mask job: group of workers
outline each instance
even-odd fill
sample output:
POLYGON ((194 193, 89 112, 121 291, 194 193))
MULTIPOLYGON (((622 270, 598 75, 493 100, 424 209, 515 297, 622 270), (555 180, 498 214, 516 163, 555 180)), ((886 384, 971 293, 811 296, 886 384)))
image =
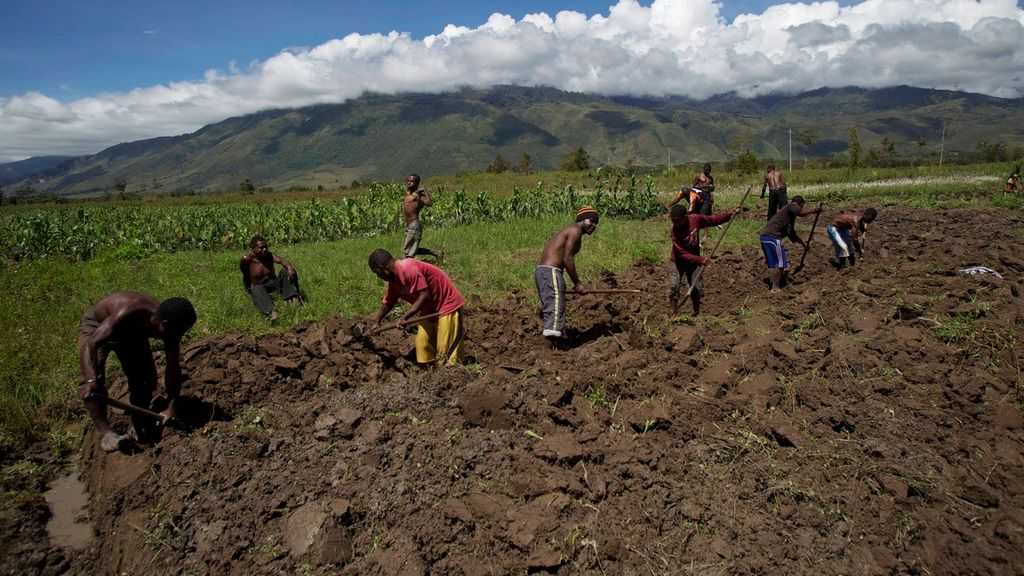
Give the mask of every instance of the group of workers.
MULTIPOLYGON (((151 438, 156 428, 175 418, 181 378, 179 359, 181 340, 197 319, 191 302, 178 297, 159 302, 148 294, 115 291, 87 310, 82 319, 78 341, 82 382, 80 394, 100 436, 100 447, 108 452, 124 448, 129 442, 151 438), (149 415, 133 414, 131 435, 117 434, 109 425, 106 414, 108 400, 105 379, 105 361, 110 352, 117 354, 128 382, 130 405, 150 410, 149 415), (150 337, 164 341, 166 368, 162 393, 154 398, 158 377, 149 342, 150 337), (156 410, 161 420, 152 419, 156 410)), ((466 330, 461 312, 466 300, 439 265, 444 255, 419 246, 423 232, 420 212, 433 203, 430 193, 420 187, 419 175, 407 176, 403 204, 406 233, 400 259, 381 247, 369 255, 368 264, 373 273, 388 284, 378 311, 369 320, 380 325, 401 299, 409 304, 398 323, 418 325, 415 340, 416 362, 425 365, 458 364, 466 330), (431 256, 435 264, 415 258, 421 255, 431 256)), ((684 288, 691 299, 693 314, 698 316, 704 293, 701 271, 709 259, 701 255, 700 230, 726 223, 743 209, 713 213, 715 183, 708 163, 689 186, 684 186, 668 205, 671 222, 671 286, 668 300, 676 315, 684 288)), ((583 237, 595 233, 600 217, 596 209, 586 205, 576 212, 575 221, 552 236, 544 247, 534 274, 542 319, 541 334, 556 344, 566 337, 566 295, 587 294, 575 266, 575 255, 580 251, 583 237), (567 291, 566 273, 574 286, 567 291)), ((807 246, 795 231, 795 219, 821 213, 821 208, 807 210, 802 196, 787 200, 784 176, 776 167, 769 165, 762 191, 769 190, 768 222, 759 235, 773 291, 785 286, 790 265, 782 238, 807 246)), ((295 267, 270 251, 266 238, 255 236, 240 263, 243 286, 259 311, 271 321, 277 318, 271 294, 278 293, 284 301, 301 305, 304 301, 295 267)), ((872 209, 840 213, 826 228, 837 255, 832 264, 839 268, 856 263, 854 253, 862 255, 866 229, 878 213, 872 209)))

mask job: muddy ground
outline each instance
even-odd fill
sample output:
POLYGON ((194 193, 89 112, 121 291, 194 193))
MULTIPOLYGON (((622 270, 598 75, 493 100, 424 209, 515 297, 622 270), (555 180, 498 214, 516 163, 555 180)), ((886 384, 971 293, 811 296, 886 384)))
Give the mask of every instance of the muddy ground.
POLYGON ((707 271, 708 294, 701 318, 669 318, 667 265, 642 263, 601 283, 646 289, 644 296, 575 297, 569 306, 569 321, 577 329, 567 349, 550 350, 541 339, 532 290, 493 305, 469 304, 466 366, 422 371, 407 359, 412 337, 396 332, 345 345, 348 321, 335 319, 261 339, 236 334, 193 343, 183 354, 196 429, 186 434, 167 430, 162 441, 135 454, 101 455, 89 435, 80 461, 97 540, 85 551, 67 552, 45 545, 46 506, 28 500, 16 522, 6 519, 4 573, 169 574, 645 574, 1024 574, 1024 384, 1019 333, 1024 329, 1024 219, 1008 211, 928 211, 888 208, 873 232, 868 257, 852 269, 833 271, 826 259, 828 244, 822 229, 806 268, 785 293, 768 295, 759 248, 748 247, 724 254, 707 271), (958 268, 989 265, 1006 280, 959 275, 958 268))

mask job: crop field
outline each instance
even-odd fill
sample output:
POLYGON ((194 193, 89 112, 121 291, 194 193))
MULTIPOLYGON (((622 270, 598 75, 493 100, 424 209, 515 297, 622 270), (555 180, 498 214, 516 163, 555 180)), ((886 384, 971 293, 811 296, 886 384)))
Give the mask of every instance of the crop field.
MULTIPOLYGON (((181 569, 189 573, 390 573, 400 564, 408 574, 570 573, 601 574, 848 573, 1012 573, 1024 544, 1021 491, 1024 385, 1021 375, 1023 199, 1000 192, 1006 165, 887 169, 859 174, 817 169, 787 173, 791 193, 826 206, 804 274, 788 292, 768 300, 757 239, 766 202, 757 198, 761 175, 720 174, 716 200, 720 211, 735 205, 750 184, 754 191, 707 272, 708 296, 701 317, 672 316, 667 308, 669 223, 662 206, 692 173, 566 178, 561 174, 475 175, 425 181, 436 203, 425 211, 424 246, 446 252, 444 267, 469 300, 468 360, 463 367, 421 372, 406 359, 410 337, 397 332, 351 348, 339 345, 353 318, 374 311, 385 286, 366 267, 366 255, 379 246, 397 252, 402 239, 398 186, 276 199, 263 195, 2 207, 5 288, 0 299, 0 385, 0 485, 8 497, 0 510, 0 549, 19 559, 0 574, 46 569, 85 574, 181 569), (139 454, 99 457, 77 395, 77 320, 88 306, 113 289, 191 298, 200 316, 186 343, 185 393, 221 412, 139 454), (604 213, 596 234, 585 239, 577 261, 585 284, 643 289, 635 300, 588 296, 569 303, 573 336, 567 350, 548 350, 538 335, 532 272, 544 241, 586 203, 604 213), (295 264, 310 300, 304 308, 281 307, 281 322, 271 327, 259 316, 241 285, 237 263, 253 233, 266 234, 274 252, 295 264), (88 517, 99 537, 78 554, 47 547, 41 489, 77 450, 92 499, 88 517), (881 212, 869 257, 853 270, 833 271, 823 224, 840 209, 870 206, 881 212), (1003 281, 957 275, 958 267, 988 265, 1003 274, 1003 281)), ((123 381, 114 375, 112 391, 123 394, 123 381)), ((723 231, 709 231, 705 252, 723 231)))

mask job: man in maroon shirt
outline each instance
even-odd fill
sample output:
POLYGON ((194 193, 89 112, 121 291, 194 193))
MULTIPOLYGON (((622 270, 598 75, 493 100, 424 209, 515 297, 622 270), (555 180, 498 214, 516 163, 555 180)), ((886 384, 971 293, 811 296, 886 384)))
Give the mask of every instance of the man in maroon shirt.
POLYGON ((732 211, 709 216, 693 212, 687 213, 686 207, 678 204, 673 206, 670 215, 672 222, 671 236, 672 240, 671 260, 673 264, 670 298, 673 314, 678 314, 679 295, 685 284, 687 288, 692 285, 691 298, 694 316, 698 316, 703 293, 703 282, 695 276, 699 268, 707 265, 708 259, 700 255, 700 229, 719 225, 728 221, 742 209, 738 206, 732 211))
POLYGON ((460 313, 466 301, 445 272, 436 266, 413 258, 396 259, 384 249, 378 249, 370 254, 368 262, 370 268, 378 277, 389 284, 378 312, 371 319, 378 325, 389 314, 400 299, 412 305, 403 314, 402 320, 408 320, 434 314, 438 317, 419 321, 415 342, 417 362, 421 364, 452 365, 459 362, 465 330, 460 313))

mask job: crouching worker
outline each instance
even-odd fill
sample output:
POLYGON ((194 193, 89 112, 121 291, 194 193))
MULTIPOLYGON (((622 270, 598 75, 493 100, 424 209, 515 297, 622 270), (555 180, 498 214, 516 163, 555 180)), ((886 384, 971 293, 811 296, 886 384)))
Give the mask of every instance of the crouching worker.
POLYGON ((834 248, 836 257, 833 263, 837 268, 842 269, 848 264, 854 266, 856 259, 854 252, 859 256, 863 257, 863 245, 866 238, 867 225, 873 222, 877 216, 877 211, 873 208, 869 208, 863 211, 856 211, 842 212, 827 226, 826 230, 834 248))
POLYGON ((415 340, 416 358, 419 364, 453 365, 459 362, 464 334, 461 310, 466 301, 443 270, 431 264, 411 258, 397 260, 385 249, 377 249, 369 255, 369 267, 380 278, 389 283, 379 311, 371 319, 378 325, 390 312, 400 299, 412 304, 400 320, 409 320, 428 315, 437 314, 439 316, 419 322, 415 340))
POLYGON ((105 362, 111 350, 117 355, 128 383, 130 404, 150 410, 158 378, 149 339, 156 338, 163 341, 166 361, 163 391, 168 406, 160 413, 164 422, 157 422, 133 414, 132 423, 136 438, 148 441, 155 432, 156 426, 176 417, 176 404, 180 390, 180 345, 182 337, 197 319, 192 303, 182 298, 173 298, 159 302, 149 295, 135 292, 115 292, 107 296, 86 311, 81 320, 78 342, 82 383, 80 390, 84 403, 101 438, 100 445, 104 451, 111 452, 122 448, 129 438, 112 431, 107 418, 105 371, 105 362))
POLYGON ((693 313, 694 317, 698 315, 703 294, 703 280, 695 277, 700 268, 707 265, 708 259, 701 256, 699 229, 720 225, 728 221, 742 209, 737 206, 733 211, 710 216, 692 212, 688 214, 685 207, 677 204, 673 206, 670 215, 672 222, 671 237, 672 241, 671 260, 673 264, 670 302, 674 316, 678 313, 679 295, 684 288, 690 291, 693 313))
POLYGON ((565 325, 565 287, 564 272, 568 274, 573 283, 573 292, 579 294, 585 293, 576 270, 574 258, 580 249, 583 235, 593 233, 596 229, 599 219, 598 213, 593 207, 585 206, 577 210, 576 221, 560 231, 548 241, 544 248, 540 262, 535 270, 535 280, 541 305, 543 322, 542 335, 548 338, 562 338, 565 325))
POLYGON ((266 240, 261 235, 255 235, 250 242, 250 252, 241 258, 240 265, 244 289, 249 293, 254 303, 261 313, 271 321, 277 320, 278 316, 275 310, 271 293, 278 292, 284 301, 303 304, 298 282, 297 272, 291 264, 270 251, 266 240), (283 273, 279 274, 275 271, 275 263, 283 267, 283 273))

